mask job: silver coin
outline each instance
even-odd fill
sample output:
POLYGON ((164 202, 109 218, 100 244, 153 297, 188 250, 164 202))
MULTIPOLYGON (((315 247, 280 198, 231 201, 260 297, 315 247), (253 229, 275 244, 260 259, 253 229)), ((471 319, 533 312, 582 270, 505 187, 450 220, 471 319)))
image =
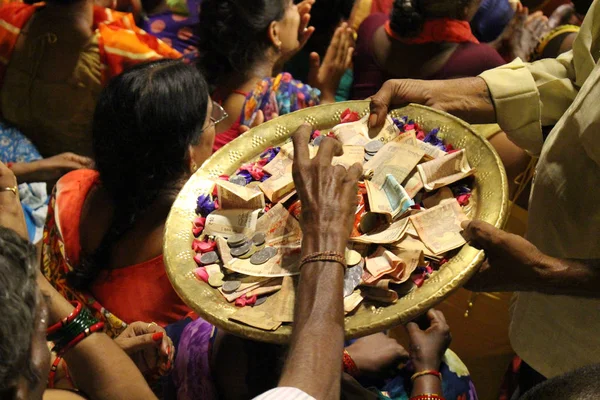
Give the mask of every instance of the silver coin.
POLYGON ((382 142, 378 140, 373 140, 373 141, 366 143, 364 147, 366 152, 371 153, 376 153, 384 146, 383 142, 382 142))
POLYGON ((200 258, 200 262, 204 265, 208 265, 217 263, 219 261, 219 257, 215 251, 211 251, 202 255, 200 258))
POLYGON ((319 146, 322 141, 324 137, 325 136, 321 135, 317 137, 313 140, 313 145, 315 146, 319 146))
POLYGON ((241 234, 234 234, 227 239, 227 243, 229 247, 238 247, 242 245, 247 242, 247 238, 245 235, 241 234))
POLYGON ((253 306, 254 307, 262 305, 267 300, 267 296, 263 296, 258 298, 253 306))
POLYGON ((231 281, 225 281, 222 286, 222 290, 226 293, 232 293, 236 291, 241 285, 241 281, 235 280, 231 281))
POLYGON ((254 265, 261 265, 265 263, 273 257, 276 253, 276 249, 275 249, 271 247, 266 247, 253 255, 250 259, 250 262, 254 265), (273 254, 273 250, 275 250, 275 254, 273 254))
POLYGON ((229 182, 242 186, 246 186, 247 184, 246 178, 242 177, 244 176, 236 175, 234 175, 229 178, 229 182))
POLYGON ((274 247, 265 247, 265 249, 269 255, 270 256, 269 259, 272 258, 278 254, 278 249, 274 247))
POLYGON ((355 289, 361 282, 365 264, 363 258, 360 263, 352 267, 347 268, 344 278, 344 297, 346 297, 353 293, 355 289))
POLYGON ((237 247, 231 248, 230 252, 231 256, 235 257, 239 257, 249 252, 252 247, 252 243, 248 241, 243 244, 242 245, 237 247))
POLYGON ((365 153, 364 157, 364 161, 367 162, 372 159, 374 155, 373 155, 366 153, 365 153))
POLYGON ((266 240, 266 236, 265 233, 259 232, 256 232, 252 238, 252 242, 257 246, 260 246, 264 244, 266 240))

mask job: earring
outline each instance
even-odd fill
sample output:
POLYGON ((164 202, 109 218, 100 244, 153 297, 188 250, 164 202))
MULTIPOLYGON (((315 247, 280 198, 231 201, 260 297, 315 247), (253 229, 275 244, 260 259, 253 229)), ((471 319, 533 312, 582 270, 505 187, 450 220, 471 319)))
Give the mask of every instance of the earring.
POLYGON ((198 168, 198 167, 195 162, 192 162, 191 168, 192 172, 196 172, 198 168))
POLYGON ((281 52, 282 42, 278 42, 276 45, 276 46, 279 52, 280 50, 281 52))

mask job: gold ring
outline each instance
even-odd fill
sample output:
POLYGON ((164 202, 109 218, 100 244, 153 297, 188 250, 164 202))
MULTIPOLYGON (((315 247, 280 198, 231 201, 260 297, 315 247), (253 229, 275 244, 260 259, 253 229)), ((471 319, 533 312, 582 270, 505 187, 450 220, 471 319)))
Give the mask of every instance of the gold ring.
POLYGON ((154 325, 157 326, 159 326, 154 322, 152 322, 147 325, 147 330, 151 328, 150 327, 154 325))
POLYGON ((18 186, 16 185, 12 187, 8 187, 0 188, 0 190, 1 192, 10 191, 15 195, 17 195, 18 191, 18 186))

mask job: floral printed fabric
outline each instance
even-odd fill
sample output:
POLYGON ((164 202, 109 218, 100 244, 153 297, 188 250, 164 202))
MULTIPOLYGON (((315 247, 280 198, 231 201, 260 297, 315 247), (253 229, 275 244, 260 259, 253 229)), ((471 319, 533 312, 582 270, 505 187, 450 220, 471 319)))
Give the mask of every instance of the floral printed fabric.
POLYGON ((264 78, 248 96, 244 105, 241 117, 240 125, 251 126, 258 111, 262 110, 267 121, 277 116, 285 114, 316 105, 320 103, 319 97, 321 93, 318 89, 312 87, 292 78, 290 73, 285 72, 273 77, 264 78))

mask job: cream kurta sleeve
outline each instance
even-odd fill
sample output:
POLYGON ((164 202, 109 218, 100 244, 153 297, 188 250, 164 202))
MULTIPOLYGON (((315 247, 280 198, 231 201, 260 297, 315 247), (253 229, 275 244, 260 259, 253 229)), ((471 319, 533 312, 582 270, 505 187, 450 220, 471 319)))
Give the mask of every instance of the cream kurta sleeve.
POLYGON ((541 126, 554 125, 561 117, 572 103, 579 90, 592 71, 597 61, 599 52, 595 45, 600 34, 600 24, 594 22, 599 19, 600 6, 596 0, 590 9, 573 46, 573 50, 554 59, 545 59, 530 64, 524 63, 519 59, 498 68, 485 72, 480 75, 487 83, 495 105, 497 121, 503 129, 516 144, 535 155, 540 153, 543 141, 541 126))

